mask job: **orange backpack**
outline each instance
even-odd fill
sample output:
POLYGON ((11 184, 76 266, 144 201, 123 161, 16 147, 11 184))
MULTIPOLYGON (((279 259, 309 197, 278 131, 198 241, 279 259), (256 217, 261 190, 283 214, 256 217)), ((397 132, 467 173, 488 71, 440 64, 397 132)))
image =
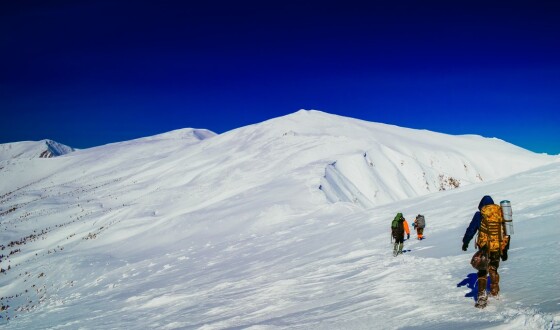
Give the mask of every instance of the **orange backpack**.
POLYGON ((509 237, 505 235, 504 221, 501 206, 494 204, 484 206, 481 210, 481 224, 479 230, 477 241, 477 246, 480 248, 487 248, 488 252, 502 252, 507 244, 509 239, 509 237))

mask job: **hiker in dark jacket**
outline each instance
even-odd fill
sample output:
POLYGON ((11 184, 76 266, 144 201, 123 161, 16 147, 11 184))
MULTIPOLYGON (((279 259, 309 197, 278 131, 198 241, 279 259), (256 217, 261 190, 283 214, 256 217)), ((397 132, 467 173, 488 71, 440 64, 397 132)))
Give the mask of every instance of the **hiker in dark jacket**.
MULTIPOLYGON (((489 242, 483 242, 477 241, 477 248, 488 254, 489 260, 488 267, 487 269, 479 270, 477 274, 478 278, 478 297, 476 307, 483 308, 486 306, 487 296, 486 294, 487 278, 489 272, 491 282, 490 293, 493 296, 497 296, 499 292, 499 283, 500 277, 497 271, 499 266, 500 258, 505 261, 508 258, 507 251, 509 247, 509 236, 505 236, 505 231, 503 233, 505 248, 501 247, 498 251, 488 252, 488 246, 489 242)), ((481 200, 478 207, 479 211, 475 213, 464 235, 463 240, 462 250, 467 251, 469 243, 475 235, 480 230, 482 219, 482 210, 485 206, 494 204, 493 200, 490 196, 486 195, 481 200)), ((504 230, 501 226, 499 230, 504 230)))
POLYGON ((410 232, 408 224, 402 213, 398 213, 397 216, 398 220, 398 224, 396 228, 392 228, 392 236, 395 241, 393 254, 396 256, 403 253, 404 239, 406 234, 408 240, 410 237, 410 232))

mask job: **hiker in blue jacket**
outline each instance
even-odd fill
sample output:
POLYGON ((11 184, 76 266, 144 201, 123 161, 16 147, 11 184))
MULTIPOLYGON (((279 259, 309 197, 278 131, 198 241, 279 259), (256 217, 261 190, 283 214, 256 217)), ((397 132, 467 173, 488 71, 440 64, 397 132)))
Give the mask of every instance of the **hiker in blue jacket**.
MULTIPOLYGON (((492 252, 488 253, 489 261, 487 269, 478 270, 478 298, 475 307, 482 308, 486 306, 487 297, 486 292, 487 280, 487 276, 489 273, 491 282, 490 289, 490 294, 493 296, 497 296, 499 292, 499 283, 500 277, 497 271, 500 263, 500 258, 504 261, 508 259, 507 251, 509 247, 509 236, 507 239, 507 244, 503 250, 496 252, 492 252)), ((491 196, 486 195, 481 200, 478 206, 478 210, 474 215, 464 235, 463 240, 462 250, 467 251, 469 243, 475 235, 480 230, 482 219, 482 210, 485 206, 495 204, 491 196)), ((482 246, 478 246, 482 243, 477 242, 477 247, 482 250, 488 252, 488 248, 486 245, 482 246)))
POLYGON ((494 204, 494 202, 491 196, 485 195, 481 200, 478 206, 478 210, 474 215, 464 235, 463 239, 463 243, 462 250, 467 252, 468 245, 472 239, 476 234, 480 226, 481 222, 481 215, 480 211, 483 207, 487 205, 494 204))

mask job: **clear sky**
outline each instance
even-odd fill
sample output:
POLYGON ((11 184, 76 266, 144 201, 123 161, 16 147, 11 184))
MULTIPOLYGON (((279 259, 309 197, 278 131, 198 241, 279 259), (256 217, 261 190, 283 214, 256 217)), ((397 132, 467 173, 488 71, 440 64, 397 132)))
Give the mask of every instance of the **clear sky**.
POLYGON ((314 109, 355 118, 453 134, 478 134, 488 137, 496 137, 536 152, 560 154, 560 2, 518 1, 225 1, 144 1, 101 0, 93 1, 0 1, 0 143, 49 138, 74 147, 83 148, 146 136, 186 127, 206 128, 218 133, 304 109, 314 109))

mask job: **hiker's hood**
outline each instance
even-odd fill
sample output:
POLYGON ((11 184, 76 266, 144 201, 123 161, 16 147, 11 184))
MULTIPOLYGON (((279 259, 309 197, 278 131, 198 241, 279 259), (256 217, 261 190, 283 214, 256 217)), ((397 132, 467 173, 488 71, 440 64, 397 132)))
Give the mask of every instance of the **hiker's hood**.
POLYGON ((492 198, 489 196, 487 195, 483 197, 480 202, 478 208, 480 210, 485 206, 487 205, 494 204, 494 202, 492 198))

